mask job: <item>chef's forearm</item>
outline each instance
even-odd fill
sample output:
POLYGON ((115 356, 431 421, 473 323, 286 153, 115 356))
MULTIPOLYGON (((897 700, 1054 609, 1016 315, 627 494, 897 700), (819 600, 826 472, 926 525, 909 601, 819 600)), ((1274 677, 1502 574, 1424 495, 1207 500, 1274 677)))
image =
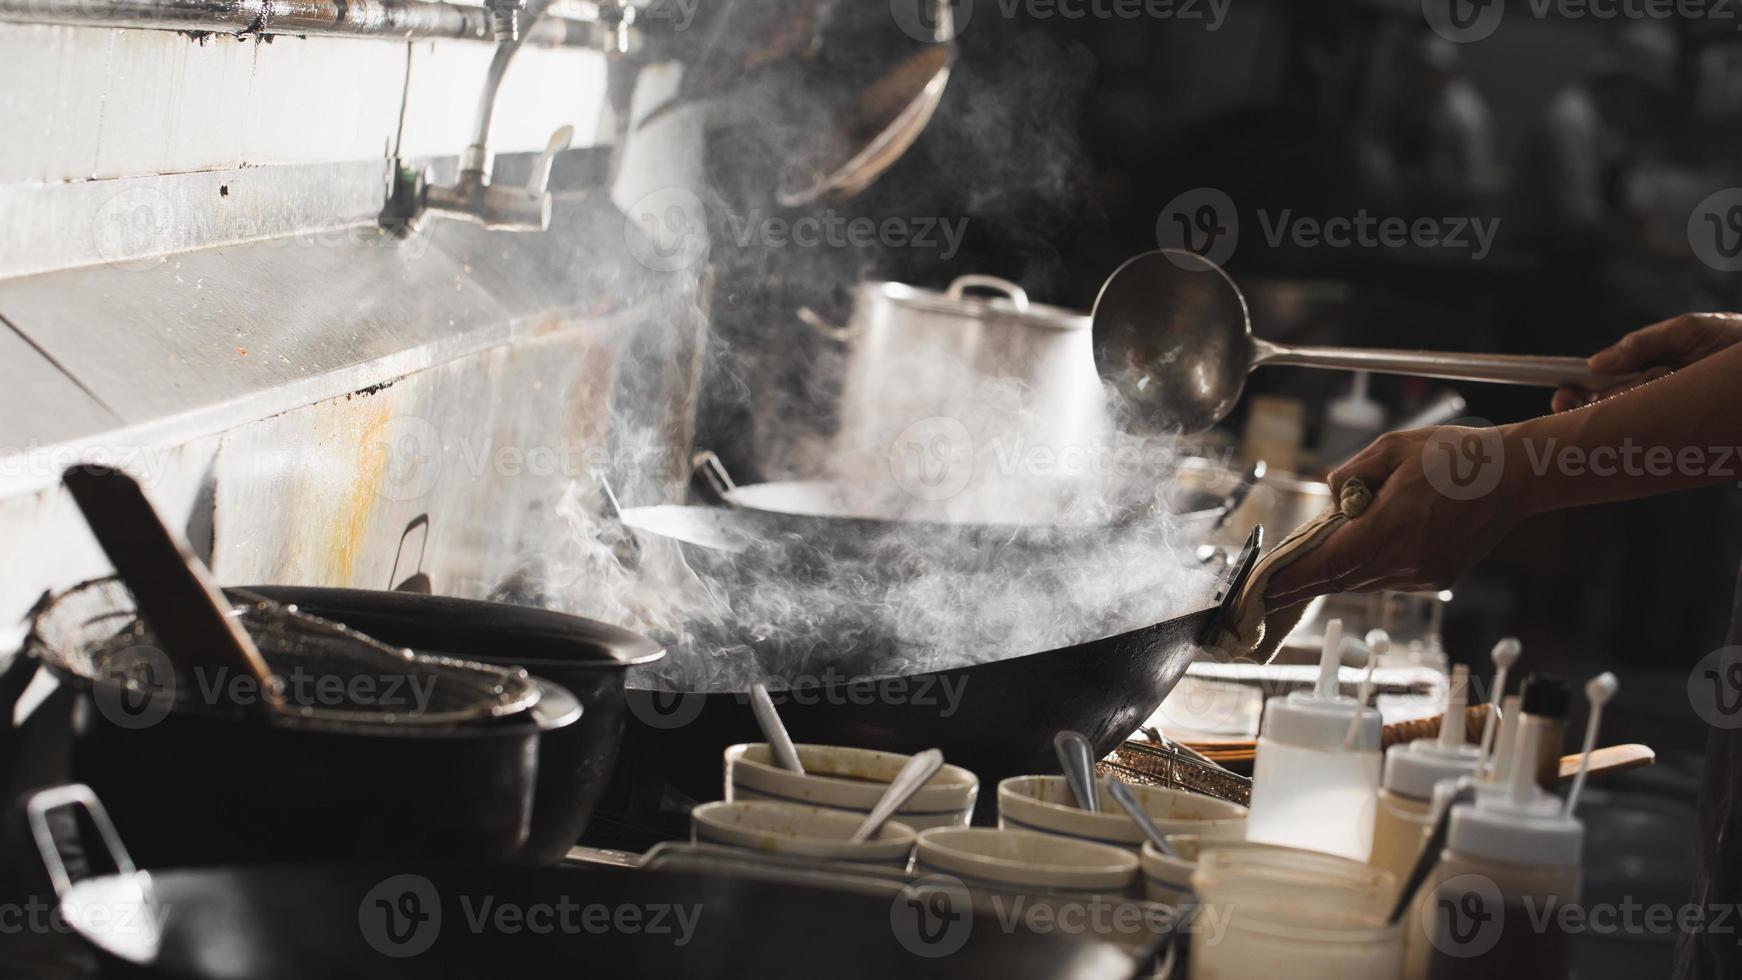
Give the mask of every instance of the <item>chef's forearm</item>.
POLYGON ((1655 495, 1702 486, 1742 480, 1742 345, 1737 345, 1646 385, 1583 408, 1501 427, 1506 460, 1504 481, 1518 510, 1527 513, 1655 495))

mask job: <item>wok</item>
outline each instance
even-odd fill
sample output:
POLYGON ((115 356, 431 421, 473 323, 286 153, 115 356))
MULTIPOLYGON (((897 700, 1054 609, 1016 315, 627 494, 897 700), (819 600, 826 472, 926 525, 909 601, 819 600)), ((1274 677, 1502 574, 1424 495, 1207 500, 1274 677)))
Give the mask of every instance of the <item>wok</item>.
POLYGON ((596 866, 555 868, 385 864, 274 866, 137 873, 90 791, 76 786, 44 791, 29 801, 29 819, 68 925, 98 958, 104 978, 178 977, 187 980, 267 980, 589 976, 722 977, 827 976, 844 980, 893 977, 1116 978, 1136 975, 1142 952, 1091 936, 1005 925, 992 910, 969 907, 962 893, 867 881, 850 886, 596 866), (55 809, 86 806, 119 872, 73 882, 48 819, 55 809))
POLYGON ((494 602, 398 592, 318 587, 262 586, 246 590, 320 617, 340 622, 389 644, 496 665, 523 667, 534 676, 561 686, 579 700, 582 712, 579 724, 543 733, 538 748, 538 770, 529 837, 521 856, 537 862, 557 861, 579 838, 610 779, 623 729, 623 691, 627 669, 653 663, 665 655, 655 643, 628 630, 556 612, 494 602))
MULTIPOLYGON (((580 722, 579 705, 561 689, 538 679, 539 703, 514 719, 482 724, 405 725, 378 718, 355 721, 261 713, 194 694, 181 698, 160 672, 162 658, 145 647, 130 665, 144 674, 124 680, 119 671, 87 677, 64 658, 87 635, 101 635, 135 616, 112 581, 97 581, 40 605, 25 649, 71 689, 69 767, 72 778, 96 787, 131 828, 139 861, 148 868, 250 861, 397 857, 516 858, 528 837, 541 737, 580 722)), ((384 675, 383 698, 407 696, 400 678, 384 675)))
MULTIPOLYGON (((771 693, 794 740, 910 753, 939 746, 951 762, 975 772, 987 789, 1007 776, 1058 771, 1051 737, 1064 728, 1084 733, 1100 758, 1150 718, 1184 673, 1211 625, 1226 609, 1256 561, 1263 530, 1256 527, 1223 578, 1214 603, 1160 623, 1068 647, 930 673, 806 685, 771 693)), ((699 802, 722 797, 722 754, 729 745, 761 740, 746 693, 656 691, 632 688, 625 693, 630 711, 618 773, 631 800, 662 796, 666 783, 699 802)), ((984 789, 979 797, 985 813, 996 794, 984 789)))
MULTIPOLYGON (((1068 559, 1093 553, 1144 522, 1149 532, 1149 517, 1141 510, 1121 514, 1104 523, 975 522, 955 519, 946 501, 928 508, 922 500, 906 500, 898 512, 887 499, 844 483, 828 481, 788 481, 737 485, 709 452, 698 456, 697 467, 717 506, 660 505, 622 508, 616 516, 627 529, 679 541, 687 556, 710 568, 730 567, 734 556, 748 555, 779 563, 790 572, 803 575, 806 563, 888 557, 887 571, 896 575, 907 560, 927 561, 935 568, 990 569, 1007 562, 1033 563, 1038 555, 1068 559)), ((1174 516, 1170 531, 1194 543, 1208 534, 1225 510, 1219 504, 1174 516)))

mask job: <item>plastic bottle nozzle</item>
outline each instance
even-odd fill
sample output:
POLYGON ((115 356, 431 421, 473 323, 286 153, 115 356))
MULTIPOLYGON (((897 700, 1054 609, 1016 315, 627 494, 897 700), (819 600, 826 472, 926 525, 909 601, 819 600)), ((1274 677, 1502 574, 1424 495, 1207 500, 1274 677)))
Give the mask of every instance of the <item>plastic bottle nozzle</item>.
POLYGON ((1343 625, 1341 619, 1331 619, 1326 625, 1324 640, 1321 655, 1319 675, 1316 688, 1316 696, 1322 700, 1335 700, 1339 695, 1339 670, 1341 663, 1341 648, 1343 644, 1343 625))
POLYGON ((1463 665, 1454 666, 1448 685, 1448 697, 1437 744, 1443 749, 1455 749, 1465 744, 1465 727, 1464 718, 1467 706, 1468 667, 1463 665))

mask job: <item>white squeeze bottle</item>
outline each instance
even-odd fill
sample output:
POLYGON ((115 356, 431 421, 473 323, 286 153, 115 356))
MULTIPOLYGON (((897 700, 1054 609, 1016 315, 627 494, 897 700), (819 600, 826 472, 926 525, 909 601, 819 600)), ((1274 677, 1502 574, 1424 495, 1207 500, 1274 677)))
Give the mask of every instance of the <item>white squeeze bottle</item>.
POLYGON ((1565 803, 1537 785, 1535 769, 1541 742, 1549 726, 1520 725, 1507 778, 1500 790, 1479 794, 1474 802, 1454 805, 1426 923, 1429 936, 1428 980, 1490 980, 1497 975, 1563 980, 1570 975, 1569 939, 1560 912, 1578 905, 1583 826, 1574 815, 1604 704, 1613 696, 1617 685, 1612 674, 1603 674, 1586 685, 1592 706, 1579 778, 1565 803))
POLYGON ((1268 699, 1257 744, 1247 834, 1249 841, 1315 850, 1363 862, 1369 858, 1380 777, 1381 720, 1378 711, 1338 692, 1338 671, 1343 640, 1341 620, 1333 619, 1327 624, 1316 689, 1268 699))
MULTIPOLYGON (((1483 739, 1478 752, 1476 795, 1504 794, 1520 726, 1520 696, 1504 694, 1508 675, 1522 655, 1522 646, 1516 638, 1507 637, 1498 641, 1490 653, 1495 669, 1490 711, 1484 727, 1483 739)), ((1426 980, 1431 950, 1423 923, 1423 910, 1427 907, 1442 876, 1440 868, 1436 867, 1420 891, 1406 917, 1404 980, 1426 980)), ((1456 789, 1455 782, 1442 782, 1436 785, 1430 812, 1433 821, 1449 806, 1456 789)))
POLYGON ((1448 688, 1448 698, 1438 739, 1422 739, 1392 747, 1386 754, 1381 788, 1378 795, 1371 865, 1390 871, 1400 885, 1407 879, 1430 833, 1434 790, 1438 782, 1474 774, 1481 760, 1480 748, 1465 743, 1465 717, 1469 669, 1461 664, 1453 669, 1448 688))

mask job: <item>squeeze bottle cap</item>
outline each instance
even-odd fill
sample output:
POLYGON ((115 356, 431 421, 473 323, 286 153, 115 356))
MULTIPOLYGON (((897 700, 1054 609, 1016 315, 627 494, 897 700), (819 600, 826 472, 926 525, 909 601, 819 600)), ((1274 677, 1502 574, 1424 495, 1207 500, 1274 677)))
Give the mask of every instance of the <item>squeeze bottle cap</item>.
POLYGON ((1465 744, 1463 723, 1467 700, 1468 668, 1460 665, 1454 668, 1448 687, 1448 699, 1439 737, 1434 740, 1422 739, 1392 747, 1386 754, 1383 783, 1387 791, 1416 800, 1430 800, 1436 783, 1474 773, 1481 760, 1480 748, 1465 744))
POLYGON ((1449 849, 1464 855, 1513 865, 1536 866, 1578 866, 1581 857, 1583 838, 1582 822, 1566 814, 1559 799, 1536 786, 1533 763, 1542 737, 1542 728, 1519 726, 1506 781, 1489 792, 1479 793, 1475 801, 1453 807, 1447 843, 1449 849))
POLYGON ((1295 746, 1326 751, 1341 751, 1376 752, 1381 748, 1381 720, 1379 712, 1355 699, 1341 696, 1338 689, 1338 673, 1344 641, 1341 619, 1334 619, 1327 624, 1321 656, 1319 677, 1315 690, 1270 698, 1267 702, 1261 729, 1263 738, 1295 746), (1347 739, 1352 725, 1356 734, 1352 740, 1347 739))

